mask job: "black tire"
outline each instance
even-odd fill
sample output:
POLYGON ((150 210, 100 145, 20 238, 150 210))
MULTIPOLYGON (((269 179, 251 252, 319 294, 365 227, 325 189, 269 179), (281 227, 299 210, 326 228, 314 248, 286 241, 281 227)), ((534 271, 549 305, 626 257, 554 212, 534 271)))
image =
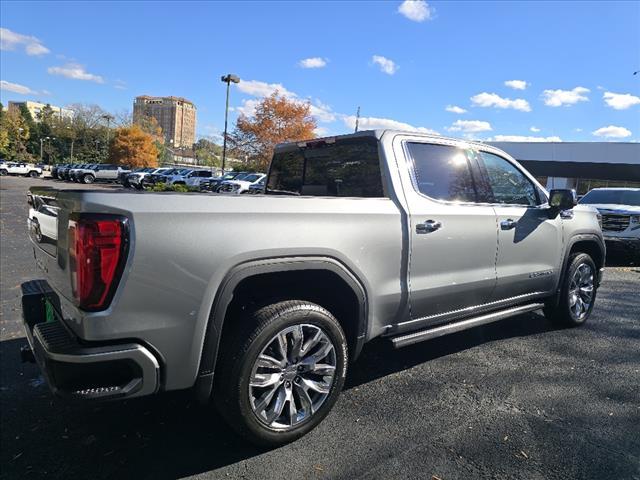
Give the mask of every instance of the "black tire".
MULTIPOLYGON (((231 331, 227 332, 221 346, 220 358, 216 370, 216 387, 213 395, 216 406, 229 425, 242 436, 256 445, 267 447, 274 447, 291 442, 303 436, 317 426, 329 412, 335 403, 344 385, 348 358, 346 337, 340 325, 333 315, 320 306, 310 302, 298 300, 290 300, 269 305, 259 309, 238 322, 231 331), (333 346, 335 369, 327 395, 318 408, 296 426, 283 428, 271 427, 258 417, 251 405, 250 381, 255 362, 264 349, 268 347, 279 332, 297 325, 319 329, 331 342, 333 346)), ((291 390, 301 387, 297 375, 294 380, 285 382, 291 390)), ((280 384, 284 386, 283 379, 286 373, 280 376, 280 384)), ((311 354, 314 350, 315 346, 307 351, 306 355, 311 354)))
POLYGON ((4 169, 3 169, 1 170, 0 171, 0 176, 4 176, 8 175, 8 171, 4 169))
POLYGON ((29 176, 33 178, 38 177, 39 175, 37 171, 34 170, 29 172, 29 176))
POLYGON ((85 184, 90 184, 94 183, 95 179, 95 178, 93 175, 89 174, 85 174, 82 178, 82 182, 85 184))
POLYGON ((543 310, 546 317, 552 322, 560 325, 572 327, 579 326, 585 323, 591 314, 596 301, 597 287, 597 268, 592 258, 586 253, 577 252, 571 255, 568 261, 565 274, 562 280, 559 297, 550 302, 543 310), (573 289, 577 270, 580 268, 586 271, 586 266, 590 270, 592 290, 589 304, 583 311, 578 314, 574 305, 577 298, 572 291, 581 290, 576 294, 582 298, 578 299, 583 302, 581 288, 573 289))

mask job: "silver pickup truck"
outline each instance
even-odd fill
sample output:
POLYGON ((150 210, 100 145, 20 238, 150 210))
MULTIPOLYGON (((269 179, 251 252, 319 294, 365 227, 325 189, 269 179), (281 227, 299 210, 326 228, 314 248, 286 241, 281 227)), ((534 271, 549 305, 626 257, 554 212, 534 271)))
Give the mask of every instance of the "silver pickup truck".
POLYGON ((315 427, 331 410, 344 383, 348 363, 356 360, 365 342, 381 336, 398 348, 539 309, 552 321, 573 327, 584 323, 592 312, 605 260, 605 249, 596 209, 576 205, 575 193, 566 189, 548 192, 508 154, 484 144, 400 131, 372 131, 277 146, 263 195, 235 196, 32 188, 29 202, 58 209, 54 236, 32 227, 35 259, 44 279, 23 284, 23 313, 29 345, 23 352, 24 360, 36 359, 54 393, 79 399, 120 399, 190 388, 200 400, 214 402, 231 426, 254 443, 272 446, 292 441, 315 427))

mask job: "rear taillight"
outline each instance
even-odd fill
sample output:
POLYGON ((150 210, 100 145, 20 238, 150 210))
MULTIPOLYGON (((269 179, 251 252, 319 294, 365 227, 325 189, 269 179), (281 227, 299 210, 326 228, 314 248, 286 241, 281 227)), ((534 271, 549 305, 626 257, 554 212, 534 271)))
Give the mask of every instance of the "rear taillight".
POLYGON ((123 270, 128 248, 128 236, 127 221, 124 217, 112 215, 79 215, 72 218, 69 223, 69 262, 73 295, 79 308, 89 311, 97 311, 107 308, 112 299, 123 270))

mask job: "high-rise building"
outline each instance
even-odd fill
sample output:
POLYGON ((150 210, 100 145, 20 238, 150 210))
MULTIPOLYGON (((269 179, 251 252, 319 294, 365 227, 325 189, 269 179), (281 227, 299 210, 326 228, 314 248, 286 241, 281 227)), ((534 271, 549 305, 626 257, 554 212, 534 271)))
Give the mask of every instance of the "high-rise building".
POLYGON ((32 101, 9 101, 8 106, 8 110, 18 109, 22 106, 25 106, 30 113, 35 122, 40 122, 40 115, 43 109, 48 105, 51 109, 53 116, 62 119, 72 119, 74 115, 74 111, 53 105, 32 101))
POLYGON ((133 117, 134 123, 138 123, 142 117, 152 117, 156 119, 163 132, 167 145, 178 148, 191 147, 195 142, 196 120, 196 108, 194 104, 185 98, 169 96, 170 97, 154 97, 143 95, 135 98, 133 109, 133 117))

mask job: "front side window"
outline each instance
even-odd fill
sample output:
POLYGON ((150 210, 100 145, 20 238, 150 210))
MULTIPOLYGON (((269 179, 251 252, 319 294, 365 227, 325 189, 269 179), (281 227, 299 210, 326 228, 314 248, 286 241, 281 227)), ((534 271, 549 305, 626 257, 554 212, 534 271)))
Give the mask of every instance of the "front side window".
POLYGON ((416 186, 419 191, 430 198, 446 201, 461 202, 475 202, 477 197, 474 182, 471 171, 470 164, 474 155, 473 151, 452 146, 421 143, 407 143, 409 155, 413 162, 413 166, 416 186))
POLYGON ((497 155, 485 152, 479 152, 479 162, 484 168, 493 198, 492 203, 517 205, 534 206, 539 204, 538 196, 535 185, 515 166, 505 159, 497 155))

